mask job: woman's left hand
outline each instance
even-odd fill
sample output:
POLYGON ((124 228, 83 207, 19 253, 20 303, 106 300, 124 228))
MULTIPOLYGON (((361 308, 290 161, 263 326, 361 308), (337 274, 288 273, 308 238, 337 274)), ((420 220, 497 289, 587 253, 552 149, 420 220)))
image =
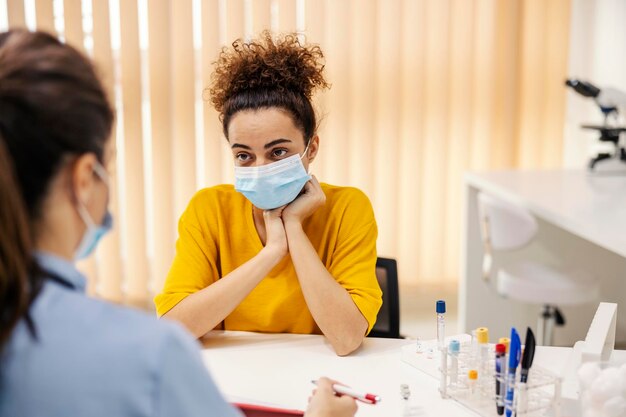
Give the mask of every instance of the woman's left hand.
POLYGON ((303 193, 299 195, 296 199, 285 207, 282 214, 283 222, 286 224, 290 222, 296 222, 300 224, 307 218, 314 213, 317 209, 325 204, 326 197, 318 181, 314 175, 305 185, 303 193))

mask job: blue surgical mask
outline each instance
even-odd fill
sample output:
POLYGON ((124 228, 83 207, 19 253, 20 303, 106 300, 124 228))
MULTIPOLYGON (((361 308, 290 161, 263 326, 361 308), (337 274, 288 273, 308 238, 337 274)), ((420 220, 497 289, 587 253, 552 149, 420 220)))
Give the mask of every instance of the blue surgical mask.
POLYGON ((235 167, 235 189, 246 197, 255 207, 265 210, 271 210, 289 204, 297 197, 305 185, 311 178, 302 164, 302 158, 308 149, 308 145, 303 155, 297 154, 273 163, 256 167, 235 167))
MULTIPOLYGON (((87 258, 94 250, 102 237, 112 229, 113 223, 112 216, 108 208, 101 225, 96 225, 83 204, 79 202, 77 208, 79 215, 85 224, 86 226, 86 230, 76 251, 75 250, 74 258, 78 260, 87 258)), ((109 188, 108 176, 105 170, 98 162, 94 167, 94 171, 102 180, 109 188)))

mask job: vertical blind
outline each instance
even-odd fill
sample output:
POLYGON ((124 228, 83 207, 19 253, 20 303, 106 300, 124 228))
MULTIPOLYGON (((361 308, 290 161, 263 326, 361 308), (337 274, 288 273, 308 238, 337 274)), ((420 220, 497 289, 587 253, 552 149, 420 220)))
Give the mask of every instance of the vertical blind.
POLYGON ((462 173, 467 170, 561 167, 565 96, 562 84, 567 68, 570 0, 75 0, 0 0, 0 29, 17 26, 50 31, 94 58, 118 113, 114 132, 117 154, 113 174, 111 207, 118 226, 103 242, 94 259, 79 266, 89 276, 89 292, 113 301, 146 307, 161 286, 174 254, 177 220, 196 189, 221 183, 232 183, 232 160, 215 111, 208 105, 206 91, 212 67, 221 47, 240 37, 250 38, 267 28, 275 32, 297 32, 309 42, 320 44, 326 55, 326 71, 333 88, 315 98, 315 105, 322 119, 320 128, 321 150, 312 170, 323 182, 360 187, 372 200, 379 225, 378 254, 398 259, 402 284, 453 283, 458 278, 462 197, 462 173))

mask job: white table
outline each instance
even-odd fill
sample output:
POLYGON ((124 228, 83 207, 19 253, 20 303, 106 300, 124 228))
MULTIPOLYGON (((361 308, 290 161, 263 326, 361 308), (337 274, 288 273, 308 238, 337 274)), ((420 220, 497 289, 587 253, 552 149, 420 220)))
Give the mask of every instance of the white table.
POLYGON ((360 403, 357 417, 372 416, 401 417, 403 408, 400 393, 400 384, 409 384, 412 403, 420 407, 422 416, 473 417, 477 415, 452 400, 441 400, 436 380, 401 361, 400 347, 413 342, 406 340, 366 338, 362 347, 358 351, 347 357, 338 357, 323 337, 318 335, 262 334, 226 331, 213 331, 202 340, 204 346, 203 357, 218 386, 226 396, 246 399, 279 405, 287 408, 304 410, 313 387, 310 381, 322 376, 327 376, 359 389, 381 395, 382 402, 374 406, 360 403))
MULTIPOLYGON (((479 326, 488 326, 494 335, 507 335, 511 325, 521 326, 529 324, 535 325, 539 306, 530 306, 500 298, 494 289, 482 282, 482 259, 483 253, 478 219, 476 195, 483 191, 514 204, 527 208, 538 218, 540 227, 536 242, 521 255, 544 259, 548 261, 571 265, 589 270, 597 276, 602 285, 602 301, 621 302, 626 291, 626 176, 590 176, 587 171, 555 170, 551 171, 506 171, 483 173, 468 173, 465 177, 465 212, 464 216, 462 274, 459 291, 459 332, 465 332, 479 326), (546 255, 546 247, 553 255, 546 255)), ((583 308, 563 309, 569 322, 566 327, 557 331, 556 343, 570 345, 583 338, 597 304, 583 308)), ((622 327, 618 331, 618 339, 624 340, 626 320, 621 319, 622 327)))
MULTIPOLYGON (((267 334, 227 331, 214 331, 203 338, 203 358, 221 391, 229 398, 246 399, 256 402, 270 403, 293 409, 304 409, 313 387, 310 381, 321 376, 327 376, 362 390, 380 395, 383 401, 375 406, 359 404, 358 417, 374 416, 401 417, 403 408, 400 393, 400 384, 409 384, 412 404, 420 408, 419 416, 476 417, 475 413, 451 399, 442 400, 438 391, 438 380, 401 361, 401 347, 416 342, 408 340, 366 338, 362 347, 350 356, 338 357, 321 335, 267 334)), ((560 375, 568 362, 570 348, 538 347, 534 363, 560 375)), ((622 362, 626 359, 622 354, 622 362)))

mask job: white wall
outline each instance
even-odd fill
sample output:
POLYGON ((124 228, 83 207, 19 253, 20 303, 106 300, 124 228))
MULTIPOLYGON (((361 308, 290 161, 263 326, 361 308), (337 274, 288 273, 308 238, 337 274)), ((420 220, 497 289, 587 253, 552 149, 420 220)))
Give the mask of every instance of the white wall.
MULTIPOLYGON (((572 9, 570 33, 569 78, 580 78, 601 87, 613 87, 626 91, 626 0, 572 0, 572 9)), ((563 158, 564 166, 568 168, 585 168, 591 155, 603 147, 597 139, 597 134, 590 131, 583 131, 579 126, 584 123, 601 123, 604 118, 593 100, 580 96, 568 87, 564 135, 564 150, 563 158)), ((567 239, 555 232, 553 244, 561 246, 570 264, 593 270, 602 270, 603 274, 599 278, 602 282, 602 300, 623 304, 625 284, 623 274, 626 263, 624 259, 578 239, 567 239)), ((589 305, 581 308, 565 308, 564 312, 572 325, 560 332, 556 343, 566 344, 576 339, 581 339, 581 330, 587 327, 595 310, 596 305, 589 305)), ((626 340, 626 326, 623 312, 618 319, 618 340, 623 344, 626 340)), ((622 109, 621 124, 626 124, 624 115, 626 109, 622 109)))
MULTIPOLYGON (((613 87, 626 91, 626 0, 572 0, 572 9, 570 39, 569 77, 587 80, 600 87, 613 87)), ((602 123, 603 117, 593 100, 581 96, 571 90, 567 94, 567 105, 564 132, 564 153, 563 158, 564 166, 570 168, 579 168, 586 165, 590 156, 601 147, 596 139, 597 135, 593 132, 580 130, 580 123, 602 123)), ((622 113, 621 122, 625 120, 622 113)))

